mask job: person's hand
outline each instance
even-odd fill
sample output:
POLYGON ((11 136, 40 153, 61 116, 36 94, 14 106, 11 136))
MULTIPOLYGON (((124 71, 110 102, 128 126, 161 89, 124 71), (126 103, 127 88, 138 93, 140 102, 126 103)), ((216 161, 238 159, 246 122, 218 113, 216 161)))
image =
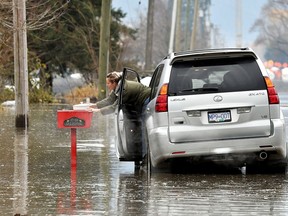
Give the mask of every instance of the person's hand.
POLYGON ((88 107, 87 110, 89 111, 96 112, 100 112, 100 109, 96 108, 88 107))
POLYGON ((97 108, 96 104, 90 104, 88 108, 97 108))
POLYGON ((100 112, 100 109, 96 108, 92 108, 92 111, 95 112, 100 112))

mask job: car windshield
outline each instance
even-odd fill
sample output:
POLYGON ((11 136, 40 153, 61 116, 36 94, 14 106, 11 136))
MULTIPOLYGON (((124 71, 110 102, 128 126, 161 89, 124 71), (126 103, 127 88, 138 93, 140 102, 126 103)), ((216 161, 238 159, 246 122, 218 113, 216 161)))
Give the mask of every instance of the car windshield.
POLYGON ((211 93, 255 90, 265 89, 265 84, 263 81, 263 77, 259 68, 254 58, 250 57, 246 57, 244 58, 230 58, 186 61, 178 61, 173 64, 169 84, 169 95, 179 95, 211 93))

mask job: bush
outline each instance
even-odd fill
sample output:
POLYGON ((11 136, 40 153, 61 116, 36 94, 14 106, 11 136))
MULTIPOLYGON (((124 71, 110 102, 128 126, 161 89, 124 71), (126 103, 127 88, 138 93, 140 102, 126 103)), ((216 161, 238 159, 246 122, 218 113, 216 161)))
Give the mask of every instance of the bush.
POLYGON ((14 91, 10 89, 5 88, 1 91, 0 98, 0 103, 3 103, 4 101, 13 100, 15 99, 15 95, 14 91))
POLYGON ((54 102, 54 98, 50 92, 51 91, 49 91, 42 89, 41 89, 34 88, 30 90, 29 95, 29 103, 50 103, 54 102))
POLYGON ((87 98, 97 98, 98 96, 98 91, 96 87, 91 85, 86 85, 86 86, 74 88, 73 90, 68 93, 64 95, 64 97, 67 103, 72 104, 78 104, 87 98))
MULTIPOLYGON (((78 104, 87 98, 97 98, 98 94, 97 88, 95 86, 87 85, 88 86, 74 88, 73 90, 68 93, 64 95, 65 102, 71 104, 78 104)), ((55 97, 50 93, 52 92, 43 89, 31 88, 29 92, 29 103, 52 103, 56 101, 55 97)), ((5 89, 1 91, 0 96, 0 103, 2 103, 5 101, 11 100, 15 100, 15 92, 9 89, 5 89)))

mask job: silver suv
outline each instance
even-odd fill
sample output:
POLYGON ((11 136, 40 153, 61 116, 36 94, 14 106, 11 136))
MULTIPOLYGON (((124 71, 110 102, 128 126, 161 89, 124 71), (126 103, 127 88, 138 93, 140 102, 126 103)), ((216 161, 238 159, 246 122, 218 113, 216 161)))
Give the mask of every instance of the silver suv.
POLYGON ((258 56, 249 48, 235 48, 231 49, 215 49, 173 53, 164 58, 158 65, 154 72, 150 83, 151 91, 150 101, 147 107, 145 121, 146 132, 144 137, 146 141, 141 154, 146 154, 148 167, 159 167, 163 162, 172 161, 180 158, 191 161, 195 161, 203 159, 218 161, 223 160, 235 162, 240 166, 246 164, 248 168, 269 167, 286 169, 287 161, 287 149, 284 117, 280 109, 280 102, 275 88, 269 77, 265 68, 258 56))

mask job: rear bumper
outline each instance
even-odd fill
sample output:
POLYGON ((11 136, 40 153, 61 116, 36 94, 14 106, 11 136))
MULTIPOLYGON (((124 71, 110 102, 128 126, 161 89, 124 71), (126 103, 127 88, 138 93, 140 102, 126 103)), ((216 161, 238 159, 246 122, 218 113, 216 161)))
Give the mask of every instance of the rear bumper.
POLYGON ((287 148, 285 126, 284 122, 280 120, 275 120, 273 123, 274 127, 272 135, 267 137, 250 138, 240 139, 218 140, 196 142, 174 143, 170 143, 168 136, 168 128, 166 127, 158 128, 149 132, 149 140, 151 156, 151 161, 153 166, 156 167, 161 163, 169 159, 175 158, 194 157, 204 157, 230 155, 236 155, 239 161, 245 162, 256 156, 262 152, 266 152, 270 155, 269 160, 286 160, 287 148))

